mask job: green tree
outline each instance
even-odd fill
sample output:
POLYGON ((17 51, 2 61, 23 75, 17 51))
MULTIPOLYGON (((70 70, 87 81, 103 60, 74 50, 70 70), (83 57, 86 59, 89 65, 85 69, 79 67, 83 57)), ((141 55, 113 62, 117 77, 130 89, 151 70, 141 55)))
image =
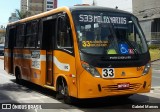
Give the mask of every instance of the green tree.
POLYGON ((19 10, 20 9, 16 9, 15 11, 18 18, 19 19, 21 19, 31 16, 31 13, 28 11, 24 12, 19 10))

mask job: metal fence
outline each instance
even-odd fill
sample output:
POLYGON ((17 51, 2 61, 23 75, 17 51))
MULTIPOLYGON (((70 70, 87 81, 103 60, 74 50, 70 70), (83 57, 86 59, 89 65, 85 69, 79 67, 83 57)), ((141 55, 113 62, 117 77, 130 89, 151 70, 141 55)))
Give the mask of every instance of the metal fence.
POLYGON ((155 40, 160 41, 160 32, 151 32, 151 40, 155 40))
POLYGON ((160 47, 160 32, 151 32, 151 40, 148 41, 148 44, 156 47, 160 47))

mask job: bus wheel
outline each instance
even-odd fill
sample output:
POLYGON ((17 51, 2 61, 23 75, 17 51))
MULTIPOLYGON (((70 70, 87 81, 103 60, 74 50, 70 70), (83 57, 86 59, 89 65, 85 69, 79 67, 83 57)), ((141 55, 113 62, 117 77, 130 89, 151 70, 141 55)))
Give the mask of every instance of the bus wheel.
POLYGON ((60 100, 63 99, 63 95, 62 92, 63 94, 62 84, 58 83, 57 86, 57 90, 56 99, 60 100))
POLYGON ((124 100, 127 99, 125 100, 129 99, 130 96, 132 96, 132 94, 127 94, 129 95, 123 95, 116 97, 121 100, 124 100))
POLYGON ((69 95, 67 83, 66 83, 65 79, 62 78, 58 83, 57 87, 58 85, 58 89, 57 92, 58 92, 56 96, 57 99, 63 99, 65 103, 69 104, 73 103, 72 99, 69 95))
POLYGON ((72 104, 73 102, 73 98, 69 96, 68 88, 67 84, 65 84, 64 89, 64 102, 68 104, 72 104))
POLYGON ((15 75, 16 77, 16 82, 19 84, 21 84, 21 75, 19 69, 16 69, 15 75))

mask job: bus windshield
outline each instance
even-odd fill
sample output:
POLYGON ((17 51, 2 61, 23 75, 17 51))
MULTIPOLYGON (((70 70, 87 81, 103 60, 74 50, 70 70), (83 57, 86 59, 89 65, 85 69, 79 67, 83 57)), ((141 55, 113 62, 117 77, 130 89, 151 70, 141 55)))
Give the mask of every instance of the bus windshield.
POLYGON ((144 36, 141 29, 140 28, 137 18, 132 15, 128 14, 118 13, 99 11, 100 12, 92 11, 73 11, 73 16, 76 29, 79 47, 82 52, 90 54, 103 55, 128 55, 141 54, 146 53, 148 49, 147 46, 144 36))

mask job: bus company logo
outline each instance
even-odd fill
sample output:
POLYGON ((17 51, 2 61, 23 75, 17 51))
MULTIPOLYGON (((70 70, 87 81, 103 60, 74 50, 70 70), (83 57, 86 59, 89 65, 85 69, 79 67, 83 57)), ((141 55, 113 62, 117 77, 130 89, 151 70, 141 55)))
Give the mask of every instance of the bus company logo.
POLYGON ((11 104, 2 104, 2 109, 11 109, 11 104))
POLYGON ((70 68, 66 65, 65 64, 64 69, 68 70, 70 68))
POLYGON ((122 70, 121 76, 125 76, 127 74, 123 71, 122 70))

